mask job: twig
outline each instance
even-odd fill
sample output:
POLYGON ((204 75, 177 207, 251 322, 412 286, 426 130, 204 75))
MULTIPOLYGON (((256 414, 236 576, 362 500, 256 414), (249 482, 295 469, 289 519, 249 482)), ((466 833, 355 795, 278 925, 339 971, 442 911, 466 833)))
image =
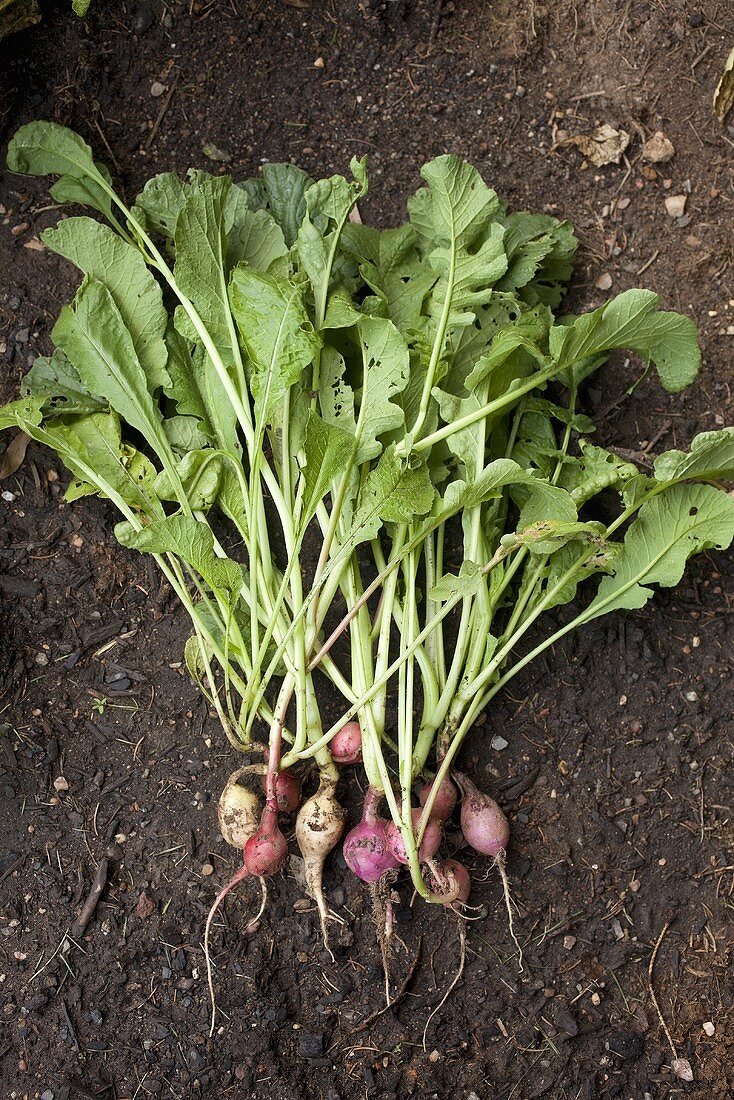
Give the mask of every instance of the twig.
POLYGON ((72 924, 69 934, 72 940, 79 940, 86 929, 94 913, 107 882, 109 863, 105 857, 100 861, 90 890, 79 914, 72 924))
POLYGON ((176 82, 174 81, 167 92, 163 101, 157 117, 145 142, 143 148, 148 151, 157 133, 161 123, 168 109, 176 87, 176 82))
POLYGON ((648 965, 648 986, 650 995, 661 1025, 666 1037, 673 1055, 674 1060, 678 1060, 677 1052, 670 1032, 667 1026, 655 994, 653 986, 653 975, 654 967, 658 951, 671 923, 671 919, 665 922, 654 947, 648 965))

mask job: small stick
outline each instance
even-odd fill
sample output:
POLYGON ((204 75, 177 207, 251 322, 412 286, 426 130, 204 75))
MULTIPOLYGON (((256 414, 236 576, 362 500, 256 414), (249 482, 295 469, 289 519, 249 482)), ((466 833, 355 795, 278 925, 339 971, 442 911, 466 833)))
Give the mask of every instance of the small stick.
POLYGON ((658 951, 665 936, 670 926, 671 921, 667 920, 664 925, 654 946, 648 965, 648 987, 652 1001, 657 1013, 659 1020, 668 1042, 673 1055, 673 1060, 678 1061, 678 1055, 670 1032, 667 1026, 655 994, 653 986, 653 972, 658 951))
POLYGON ((157 133, 161 123, 168 109, 177 84, 174 81, 171 85, 163 101, 157 117, 145 142, 143 148, 148 151, 157 133))
POLYGON ((69 936, 74 940, 79 940, 86 929, 96 909, 98 903, 107 883, 109 861, 104 857, 99 864, 90 890, 79 914, 72 924, 69 936))

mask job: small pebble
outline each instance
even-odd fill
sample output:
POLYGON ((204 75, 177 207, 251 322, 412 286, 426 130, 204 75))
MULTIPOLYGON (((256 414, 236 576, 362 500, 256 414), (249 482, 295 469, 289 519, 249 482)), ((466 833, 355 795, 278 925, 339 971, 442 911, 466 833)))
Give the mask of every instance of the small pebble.
POLYGON ((64 792, 70 790, 70 785, 66 778, 60 775, 54 780, 53 785, 54 789, 58 792, 64 792))
POLYGON ((492 739, 491 743, 491 747, 496 751, 502 751, 508 747, 508 742, 505 738, 500 735, 495 735, 492 739))
POLYGON ((684 193, 679 195, 667 196, 665 200, 666 213, 671 217, 678 218, 684 214, 687 197, 684 193))
POLYGON ((577 941, 577 937, 570 935, 566 935, 563 939, 563 946, 565 950, 571 950, 575 945, 577 941))
POLYGON ((323 69, 325 66, 325 62, 323 57, 319 56, 314 62, 314 67, 318 69, 323 69))
POLYGON ((155 98, 162 96, 166 89, 165 85, 158 81, 156 81, 151 84, 151 96, 155 98))
POLYGON ((522 98, 526 95, 526 90, 524 86, 518 85, 515 90, 515 96, 518 98, 522 98))
POLYGON ((602 290, 608 290, 611 288, 613 280, 611 274, 607 273, 602 273, 597 279, 595 283, 596 288, 602 290))
POLYGON ((715 1034, 715 1026, 712 1021, 708 1021, 703 1023, 702 1027, 705 1034, 710 1038, 715 1034))
POLYGON ((201 868, 201 872, 203 876, 208 877, 212 875, 214 871, 214 868, 212 864, 207 862, 203 864, 201 868))

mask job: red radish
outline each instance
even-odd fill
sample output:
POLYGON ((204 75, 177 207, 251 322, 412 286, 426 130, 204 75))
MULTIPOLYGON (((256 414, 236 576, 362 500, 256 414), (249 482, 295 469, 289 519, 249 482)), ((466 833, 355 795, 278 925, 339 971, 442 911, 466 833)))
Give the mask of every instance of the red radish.
POLYGON ((262 813, 259 830, 245 843, 244 860, 249 873, 260 876, 270 876, 276 874, 286 859, 287 853, 287 843, 278 825, 278 815, 276 809, 267 804, 262 813))
MULTIPOLYGON (((431 815, 443 822, 449 819, 456 805, 458 797, 454 784, 448 774, 441 783, 434 800, 431 815)), ((419 793, 419 800, 422 807, 426 805, 435 785, 435 778, 424 784, 419 793)))
POLYGON ((471 888, 471 882, 468 870, 459 861, 448 859, 441 862, 429 864, 431 872, 432 886, 435 893, 442 896, 441 905, 452 906, 458 902, 463 904, 467 902, 471 888))
POLYGON ((461 810, 461 828, 467 843, 477 851, 497 858, 504 851, 508 843, 510 833, 509 824, 502 810, 493 799, 480 790, 463 773, 455 772, 455 778, 464 795, 461 810))
MULTIPOLYGON (((301 785, 298 779, 286 770, 278 773, 275 783, 277 806, 279 812, 288 813, 294 812, 300 804, 301 798, 301 785)), ((262 775, 262 788, 266 793, 268 780, 267 775, 262 775)))
POLYGON ((362 820, 347 834, 343 846, 343 853, 347 865, 361 881, 372 884, 379 881, 387 871, 395 868, 399 865, 397 860, 388 847, 387 838, 388 822, 377 814, 377 807, 383 795, 373 787, 369 787, 365 797, 362 820))
POLYGON ((362 759, 362 737, 359 722, 355 721, 349 721, 336 733, 329 743, 329 747, 334 761, 338 764, 350 764, 359 763, 362 759))
POLYGON ((340 839, 344 825, 344 811, 335 797, 336 781, 323 777, 317 792, 302 805, 296 820, 296 839, 304 860, 304 872, 308 890, 318 906, 324 944, 329 951, 327 922, 330 915, 323 892, 323 868, 326 857, 340 839))
MULTIPOLYGON (((424 833, 418 852, 418 857, 421 862, 431 859, 435 856, 440 846, 442 835, 441 822, 433 817, 427 824, 424 833)), ((387 832, 388 849, 399 863, 406 865, 409 861, 406 854, 403 838, 399 828, 394 821, 388 825, 387 832)), ((421 808, 412 808, 411 813, 414 832, 417 832, 420 823, 422 812, 421 808)))
POLYGON ((226 843, 241 850, 247 842, 257 831, 262 808, 262 801, 257 793, 240 784, 239 780, 247 769, 240 769, 231 776, 221 794, 218 805, 218 819, 220 832, 226 843))

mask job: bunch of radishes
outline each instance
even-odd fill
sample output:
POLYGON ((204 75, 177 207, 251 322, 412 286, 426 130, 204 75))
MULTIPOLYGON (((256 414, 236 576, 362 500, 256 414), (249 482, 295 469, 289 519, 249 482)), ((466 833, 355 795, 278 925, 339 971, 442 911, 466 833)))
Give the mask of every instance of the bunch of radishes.
MULTIPOLYGON (((303 858, 307 886, 319 909, 324 939, 328 945, 327 925, 328 913, 322 886, 323 864, 342 834, 345 814, 335 795, 336 781, 322 776, 317 792, 301 805, 301 782, 289 771, 277 771, 271 754, 267 764, 255 764, 232 773, 219 801, 219 826, 225 841, 243 852, 243 863, 228 888, 246 876, 269 877, 279 872, 288 854, 287 842, 279 824, 279 816, 297 811, 295 834, 303 858)), ((458 771, 441 779, 427 781, 417 793, 419 805, 410 809, 411 826, 418 843, 418 857, 431 887, 427 899, 454 908, 467 902, 471 885, 467 869, 455 859, 438 859, 444 828, 458 802, 457 786, 462 791, 461 828, 464 839, 474 850, 501 860, 509 839, 509 824, 498 804, 458 771)), ((364 798, 362 818, 344 838, 343 851, 346 864, 360 880, 370 885, 380 882, 387 873, 409 864, 403 832, 407 825, 381 817, 379 810, 385 793, 369 785, 364 798)), ((348 722, 329 743, 333 759, 340 765, 356 763, 361 759, 361 734, 358 722, 348 722)))
MULTIPOLYGON (((437 784, 435 779, 424 783, 418 792, 419 806, 410 808, 410 825, 417 840, 419 862, 427 868, 426 876, 431 889, 426 899, 453 908, 465 904, 470 894, 470 880, 468 870, 454 858, 438 860, 445 824, 452 816, 458 800, 457 784, 462 793, 461 828, 464 840, 475 850, 501 861, 509 838, 509 824, 504 814, 495 801, 481 791, 463 774, 455 771, 453 780, 448 774, 437 784)), ((370 786, 365 795, 362 819, 346 836, 343 847, 345 861, 354 874, 365 883, 372 884, 381 880, 385 874, 409 863, 403 832, 409 826, 381 817, 378 811, 383 794, 370 786)))

